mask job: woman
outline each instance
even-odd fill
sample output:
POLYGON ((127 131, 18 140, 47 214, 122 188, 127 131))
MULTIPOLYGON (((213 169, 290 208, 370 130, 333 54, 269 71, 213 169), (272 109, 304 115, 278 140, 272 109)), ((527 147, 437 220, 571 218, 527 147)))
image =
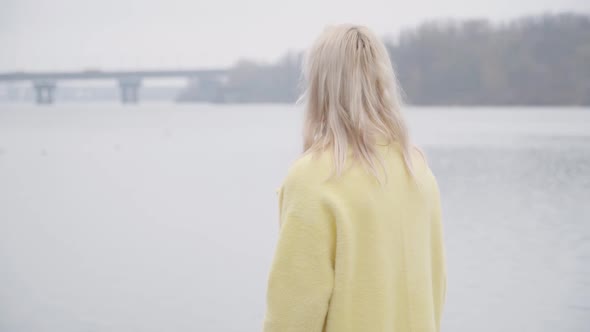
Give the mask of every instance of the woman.
POLYGON ((421 153, 410 145, 405 123, 400 113, 400 99, 395 78, 386 49, 379 39, 365 27, 345 25, 328 28, 313 45, 305 62, 306 92, 306 117, 304 125, 304 154, 291 168, 279 191, 280 217, 280 233, 268 281, 266 317, 264 323, 264 332, 381 332, 422 332, 439 331, 442 311, 446 293, 446 270, 438 186, 421 153))

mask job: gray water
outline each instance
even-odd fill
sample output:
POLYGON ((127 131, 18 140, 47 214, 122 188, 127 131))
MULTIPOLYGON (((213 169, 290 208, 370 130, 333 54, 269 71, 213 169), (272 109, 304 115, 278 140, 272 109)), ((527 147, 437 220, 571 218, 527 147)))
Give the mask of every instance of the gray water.
MULTIPOLYGON (((80 105, 60 104, 46 108, 23 105, 0 105, 0 332, 147 331, 259 331, 264 314, 266 279, 277 236, 276 188, 299 151, 301 111, 284 105, 221 106, 199 105, 141 105, 133 108, 107 104, 80 105)), ((481 108, 477 109, 410 108, 406 111, 415 141, 425 149, 441 187, 449 277, 443 331, 541 331, 590 331, 590 109, 481 108)))

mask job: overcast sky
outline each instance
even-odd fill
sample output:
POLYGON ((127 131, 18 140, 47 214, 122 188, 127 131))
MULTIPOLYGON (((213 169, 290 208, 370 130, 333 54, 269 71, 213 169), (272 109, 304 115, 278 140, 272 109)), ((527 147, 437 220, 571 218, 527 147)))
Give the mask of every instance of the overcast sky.
POLYGON ((0 0, 0 71, 32 70, 128 69, 147 68, 196 68, 229 66, 241 57, 270 61, 276 59, 290 49, 296 50, 305 49, 326 24, 350 22, 368 25, 380 35, 395 35, 401 28, 410 27, 426 20, 440 18, 488 18, 494 21, 502 21, 519 16, 549 12, 572 11, 590 13, 590 0, 450 0, 440 1, 410 0, 406 1, 378 0, 292 0, 288 1, 268 0, 104 0, 96 1, 74 0, 0 0))

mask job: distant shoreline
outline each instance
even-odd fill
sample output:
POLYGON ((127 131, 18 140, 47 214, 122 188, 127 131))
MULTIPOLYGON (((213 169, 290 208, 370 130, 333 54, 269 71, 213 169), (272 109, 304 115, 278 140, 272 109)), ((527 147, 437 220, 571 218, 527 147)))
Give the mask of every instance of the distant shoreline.
MULTIPOLYGON (((54 107, 58 108, 61 106, 83 106, 87 107, 104 106, 119 106, 132 109, 144 106, 162 105, 166 105, 186 107, 194 106, 223 107, 242 107, 246 108, 253 107, 269 107, 276 106, 298 108, 302 108, 305 106, 286 102, 259 102, 223 103, 201 102, 200 101, 190 102, 186 101, 180 102, 173 100, 146 100, 134 105, 123 105, 117 100, 93 100, 89 101, 71 100, 58 100, 56 104, 52 105, 42 105, 41 108, 46 108, 50 109, 54 107)), ((402 108, 423 109, 434 109, 441 108, 446 110, 451 109, 459 109, 463 110, 468 109, 472 111, 495 109, 514 109, 515 111, 524 110, 538 109, 559 111, 561 109, 577 109, 585 111, 590 111, 590 105, 575 105, 571 104, 555 105, 514 104, 507 105, 479 104, 467 105, 469 104, 458 104, 454 105, 448 104, 405 104, 402 108)), ((4 108, 13 106, 18 107, 36 106, 33 100, 12 101, 0 100, 0 108, 4 108)))
MULTIPOLYGON (((500 24, 494 24, 487 20, 437 21, 429 22, 401 32, 398 37, 386 39, 386 44, 407 104, 419 107, 576 107, 590 106, 590 37, 590 15, 566 13, 524 17, 500 24)), ((136 81, 130 102, 177 101, 182 103, 207 102, 226 105, 239 104, 290 104, 296 101, 301 91, 301 79, 302 53, 288 53, 278 61, 270 64, 249 60, 241 60, 215 77, 190 78, 186 87, 161 86, 157 87, 140 84, 143 77, 133 77, 136 81)), ((117 89, 117 80, 111 86, 93 87, 77 87, 56 82, 45 82, 53 100, 59 103, 68 101, 87 102, 125 100, 124 90, 117 89)), ((35 102, 33 85, 43 83, 35 81, 24 84, 0 83, 0 102, 35 102)), ((119 78, 119 87, 126 80, 119 78)), ((102 73, 98 70, 90 73, 102 73)))

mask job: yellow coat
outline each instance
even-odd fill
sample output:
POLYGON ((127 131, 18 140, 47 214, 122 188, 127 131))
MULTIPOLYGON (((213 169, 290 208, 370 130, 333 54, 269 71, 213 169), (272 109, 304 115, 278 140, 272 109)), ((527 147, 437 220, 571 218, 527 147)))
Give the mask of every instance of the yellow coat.
POLYGON ((266 299, 267 305, 263 332, 439 332, 442 312, 446 295, 446 265, 438 186, 427 164, 417 151, 412 154, 414 179, 406 171, 400 151, 396 144, 377 146, 387 172, 387 181, 381 184, 359 165, 350 167, 338 178, 327 180, 332 170, 331 155, 327 152, 315 157, 306 155, 293 164, 279 191, 280 228, 278 242, 269 275, 266 299))

